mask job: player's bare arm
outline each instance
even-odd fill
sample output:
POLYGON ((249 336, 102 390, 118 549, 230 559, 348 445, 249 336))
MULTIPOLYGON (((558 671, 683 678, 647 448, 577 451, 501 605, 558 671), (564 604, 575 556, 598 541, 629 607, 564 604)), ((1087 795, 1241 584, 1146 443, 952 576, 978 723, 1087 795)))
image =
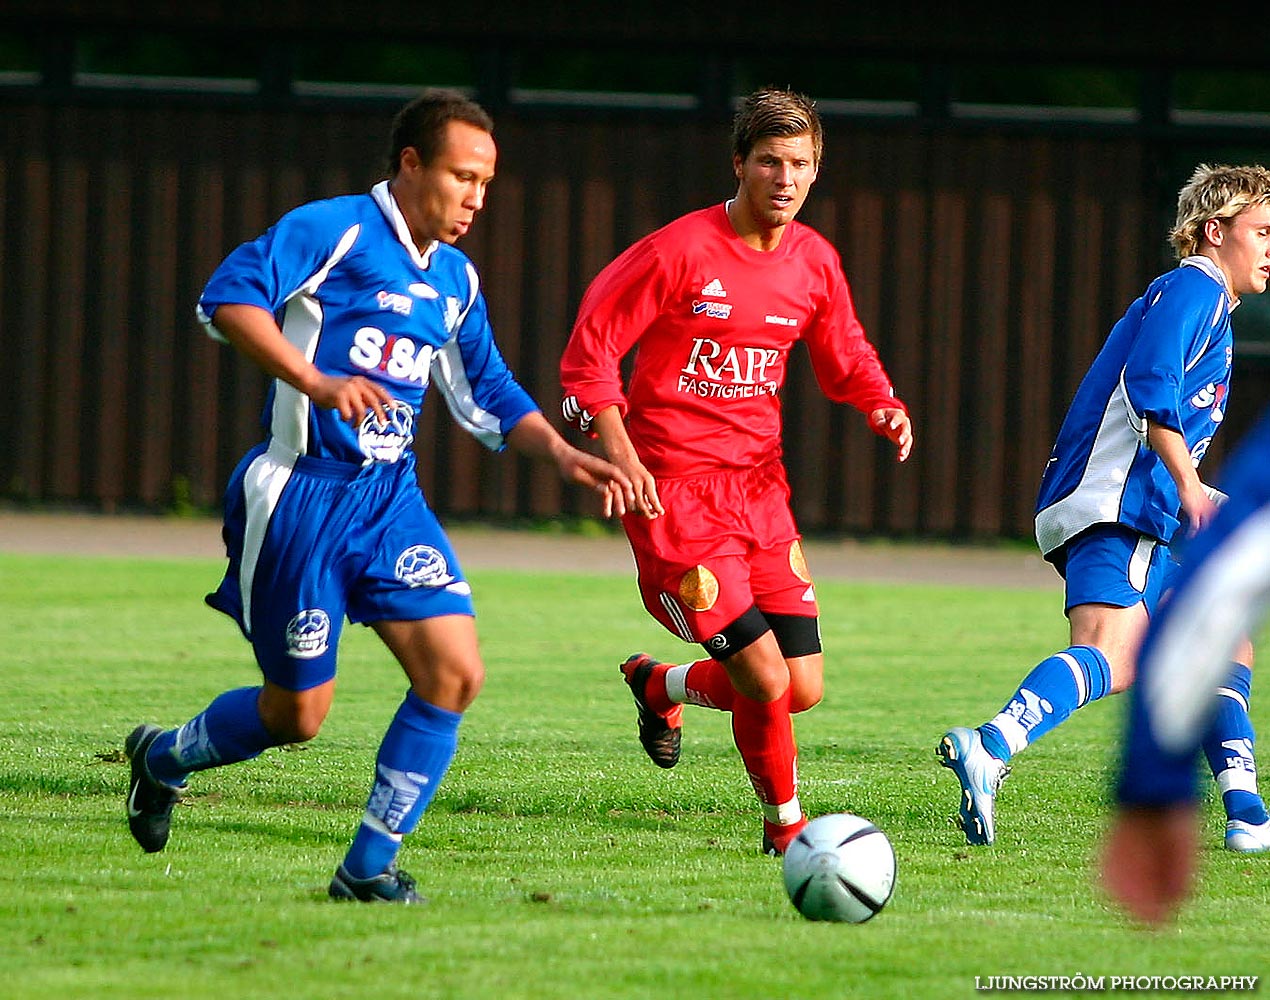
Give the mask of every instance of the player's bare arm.
POLYGON ((1124 808, 1117 813, 1107 840, 1102 859, 1102 881, 1111 896, 1135 918, 1148 923, 1158 924, 1171 917, 1190 890, 1194 875, 1196 846, 1199 826, 1197 810, 1193 805, 1177 805, 1163 808, 1124 808))
POLYGON ((914 442, 914 438, 910 416, 901 408, 880 408, 871 412, 870 419, 871 423, 880 433, 897 446, 897 460, 902 463, 908 458, 914 442))
POLYGON ((212 319, 216 330, 239 351, 269 376, 281 379, 309 397, 320 407, 337 410, 345 421, 356 424, 371 409, 381 421, 385 419, 385 407, 394 401, 386 388, 362 376, 344 377, 327 375, 316 368, 283 334, 271 313, 257 306, 247 304, 227 303, 217 308, 212 319))
POLYGON ((637 451, 627 432, 620 413, 616 406, 608 406, 596 415, 592 425, 609 458, 628 478, 632 485, 633 497, 631 508, 650 518, 658 517, 665 512, 658 495, 655 477, 649 472, 640 459, 637 451))
POLYGON ((1177 486, 1182 510, 1189 523, 1189 530, 1193 533, 1206 525, 1215 514, 1217 509, 1200 479, 1183 436, 1176 431, 1148 420, 1147 443, 1159 456, 1177 486))
POLYGON ((509 433, 507 439, 516 449, 529 456, 553 462, 564 480, 598 491, 601 495, 603 516, 608 518, 634 508, 634 489, 629 478, 621 469, 599 457, 569 445, 540 412, 531 412, 521 419, 509 433))

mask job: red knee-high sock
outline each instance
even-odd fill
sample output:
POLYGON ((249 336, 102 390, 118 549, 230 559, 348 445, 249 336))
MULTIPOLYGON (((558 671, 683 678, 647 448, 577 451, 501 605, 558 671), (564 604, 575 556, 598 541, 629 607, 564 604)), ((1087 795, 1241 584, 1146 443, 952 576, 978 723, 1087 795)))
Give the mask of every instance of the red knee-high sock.
POLYGON ((789 708, 791 695, 788 690, 773 702, 759 702, 738 693, 734 695, 732 711, 734 739, 763 810, 765 821, 776 824, 796 823, 802 815, 797 799, 796 748, 789 708))
POLYGON ((654 667, 644 692, 648 705, 663 716, 684 703, 727 711, 732 709, 735 690, 723 665, 716 660, 706 658, 687 665, 658 664, 654 667), (673 673, 675 681, 667 677, 673 673))
POLYGON ((736 693, 731 681, 723 665, 714 659, 707 658, 694 662, 689 668, 684 682, 687 698, 687 703, 727 711, 732 711, 736 693))

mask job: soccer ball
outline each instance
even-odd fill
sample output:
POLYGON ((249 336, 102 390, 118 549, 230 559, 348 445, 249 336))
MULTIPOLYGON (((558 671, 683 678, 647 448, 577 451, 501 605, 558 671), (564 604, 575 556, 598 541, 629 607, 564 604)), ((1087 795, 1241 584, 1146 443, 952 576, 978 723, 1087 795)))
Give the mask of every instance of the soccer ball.
POLYGON ((840 813, 821 816, 810 821, 786 849, 783 861, 784 882, 792 903, 803 916, 811 920, 862 923, 881 910, 892 894, 895 877, 895 858, 892 846, 885 834, 868 820, 854 814, 840 813))

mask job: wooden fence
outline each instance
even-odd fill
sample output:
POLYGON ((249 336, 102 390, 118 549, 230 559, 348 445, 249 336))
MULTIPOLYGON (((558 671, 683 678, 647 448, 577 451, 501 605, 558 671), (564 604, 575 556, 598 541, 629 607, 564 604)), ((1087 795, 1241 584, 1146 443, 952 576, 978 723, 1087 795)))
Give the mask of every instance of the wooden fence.
MULTIPOLYGON (((903 127, 864 120, 829 121, 827 160, 802 217, 838 245, 865 325, 915 419, 918 445, 904 467, 866 428, 862 416, 825 402, 801 351, 785 392, 787 461, 804 530, 951 537, 1028 536, 1035 487, 1065 405, 1110 325, 1149 278, 1166 267, 1159 172, 1141 139, 903 127)), ((105 508, 215 505, 234 461, 258 438, 264 378, 196 326, 193 308, 206 277, 225 253, 304 200, 365 189, 380 176, 390 116, 380 108, 281 108, 8 100, 0 118, 0 498, 105 508)), ((577 304, 590 277, 629 242, 675 216, 733 193, 725 127, 687 118, 538 112, 499 120, 500 163, 487 208, 463 246, 478 264, 504 355, 557 424, 557 363, 577 304)), ((521 458, 489 455, 455 428, 433 399, 417 432, 423 487, 442 515, 545 517, 592 512, 591 500, 521 458)), ((1266 399, 1263 374, 1239 372, 1227 444, 1266 399)))

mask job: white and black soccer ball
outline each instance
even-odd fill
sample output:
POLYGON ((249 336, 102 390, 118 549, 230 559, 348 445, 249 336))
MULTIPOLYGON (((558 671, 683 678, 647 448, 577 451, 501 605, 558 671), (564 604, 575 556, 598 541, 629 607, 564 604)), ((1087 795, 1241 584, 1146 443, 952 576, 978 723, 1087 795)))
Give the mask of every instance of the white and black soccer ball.
POLYGON ((896 868, 894 851, 888 837, 869 820, 848 812, 821 816, 811 820, 785 850, 783 862, 784 883, 792 903, 803 916, 811 920, 859 923, 869 920, 885 906, 894 889, 896 868))

